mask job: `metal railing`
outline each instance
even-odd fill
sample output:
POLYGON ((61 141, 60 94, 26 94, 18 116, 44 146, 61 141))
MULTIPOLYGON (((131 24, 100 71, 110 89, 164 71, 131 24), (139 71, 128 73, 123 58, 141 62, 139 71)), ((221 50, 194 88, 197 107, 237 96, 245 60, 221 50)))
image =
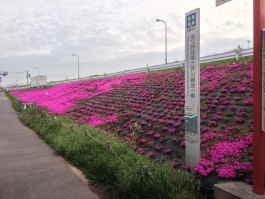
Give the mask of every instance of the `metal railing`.
MULTIPOLYGON (((158 65, 147 67, 140 68, 112 73, 94 76, 86 77, 78 79, 67 80, 54 82, 47 83, 47 85, 38 85, 41 86, 50 86, 80 81, 85 80, 90 80, 107 78, 116 77, 133 74, 146 73, 154 71, 169 69, 177 67, 185 66, 185 60, 181 61, 180 61, 172 63, 158 65)), ((233 52, 230 52, 206 56, 200 58, 200 63, 204 63, 209 62, 222 60, 234 58, 238 60, 240 56, 241 57, 244 57, 253 55, 253 48, 248 48, 250 49, 246 49, 233 52)), ((3 86, 5 89, 14 90, 27 89, 32 87, 30 86, 25 85, 25 86, 16 87, 16 88, 7 87, 3 86)))

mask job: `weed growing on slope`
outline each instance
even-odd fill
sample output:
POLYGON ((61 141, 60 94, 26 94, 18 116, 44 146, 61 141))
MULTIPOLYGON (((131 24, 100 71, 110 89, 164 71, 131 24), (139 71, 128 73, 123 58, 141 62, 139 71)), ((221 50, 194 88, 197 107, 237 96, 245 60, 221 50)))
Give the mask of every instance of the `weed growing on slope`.
POLYGON ((20 117, 22 121, 39 134, 41 138, 47 142, 57 153, 65 157, 75 165, 85 168, 87 177, 91 179, 93 183, 106 183, 116 188, 120 197, 125 198, 145 199, 149 198, 156 199, 186 199, 191 199, 199 197, 199 184, 194 179, 193 175, 183 170, 175 170, 167 163, 158 162, 153 164, 147 156, 143 156, 132 149, 126 144, 118 142, 115 137, 105 135, 93 128, 89 128, 84 125, 79 126, 73 121, 68 118, 59 116, 54 122, 50 117, 45 117, 44 114, 39 113, 37 108, 30 108, 20 112, 20 117), (111 147, 120 158, 120 159, 111 151, 107 152, 106 142, 110 140, 111 147), (69 127, 72 125, 76 131, 72 132, 69 127), (85 136, 85 130, 91 136, 85 136), (148 169, 143 171, 145 165, 148 169), (63 122, 63 128, 59 120, 63 122))
POLYGON ((17 98, 11 95, 10 94, 9 92, 5 92, 6 95, 9 99, 11 103, 13 108, 14 108, 15 111, 20 112, 21 110, 21 105, 17 98))

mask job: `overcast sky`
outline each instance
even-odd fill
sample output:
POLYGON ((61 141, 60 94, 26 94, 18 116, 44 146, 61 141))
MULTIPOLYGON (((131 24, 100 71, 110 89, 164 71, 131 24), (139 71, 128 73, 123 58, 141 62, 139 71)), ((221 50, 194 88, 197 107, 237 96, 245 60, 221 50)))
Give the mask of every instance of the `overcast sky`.
POLYGON ((168 62, 184 59, 184 43, 185 13, 196 8, 201 8, 201 56, 209 55, 215 53, 221 53, 231 50, 239 45, 245 48, 249 47, 247 40, 250 40, 250 48, 253 44, 253 5, 251 0, 234 0, 215 8, 215 0, 133 0, 100 0, 96 1, 88 0, 11 0, 0 0, 0 70, 9 72, 8 76, 3 77, 2 85, 26 82, 26 73, 10 73, 15 72, 29 71, 31 76, 38 76, 38 71, 35 67, 39 67, 39 75, 47 75, 49 81, 62 80, 68 78, 78 78, 78 63, 77 56, 72 56, 73 53, 80 56, 80 77, 115 72, 131 69, 161 64, 165 63, 165 25, 161 22, 156 22, 156 19, 162 19, 167 23, 168 53, 168 62))

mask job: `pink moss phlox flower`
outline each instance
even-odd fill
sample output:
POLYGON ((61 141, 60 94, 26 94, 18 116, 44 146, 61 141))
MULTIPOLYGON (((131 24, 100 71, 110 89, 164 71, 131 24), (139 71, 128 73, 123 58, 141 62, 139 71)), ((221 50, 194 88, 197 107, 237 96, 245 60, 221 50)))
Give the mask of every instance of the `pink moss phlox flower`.
POLYGON ((169 125, 173 125, 173 123, 174 122, 170 121, 165 122, 169 125))
POLYGON ((168 131, 171 133, 174 133, 176 130, 172 128, 168 131))
POLYGON ((184 147, 186 144, 185 140, 184 142, 183 140, 180 145, 180 146, 184 147))
POLYGON ((226 106, 220 106, 221 111, 222 110, 226 109, 226 106))
POLYGON ((229 91, 226 89, 222 89, 221 92, 223 93, 227 93, 229 91))
POLYGON ((201 107, 201 110, 204 111, 208 109, 209 108, 203 107, 201 107))
POLYGON ((140 143, 146 143, 147 141, 147 140, 143 138, 144 139, 140 139, 140 143))
POLYGON ((14 91, 10 93, 19 98, 23 102, 32 103, 36 103, 36 105, 42 108, 47 108, 50 114, 57 114, 61 115, 66 113, 68 111, 80 101, 85 99, 87 100, 94 97, 110 92, 113 86, 120 86, 124 82, 130 80, 132 84, 138 85, 142 83, 147 75, 143 74, 139 74, 135 75, 131 75, 118 78, 111 78, 96 80, 84 80, 86 81, 68 83, 52 87, 52 88, 32 90, 22 91, 14 91), (50 94, 46 96, 46 92, 50 94))
MULTIPOLYGON (((215 144, 210 153, 210 159, 211 163, 222 165, 220 169, 220 167, 218 167, 217 171, 220 177, 230 178, 234 178, 236 169, 243 169, 237 161, 231 162, 230 156, 231 157, 236 157, 240 159, 241 158, 245 155, 244 150, 244 149, 248 147, 248 145, 252 143, 251 139, 248 140, 250 141, 240 140, 236 142, 229 142, 219 143, 215 144)), ((249 163, 247 166, 250 166, 247 168, 251 171, 252 167, 249 163)))
POLYGON ((224 130, 225 133, 230 133, 232 129, 232 128, 228 126, 228 128, 227 126, 224 130))
POLYGON ((233 64, 228 66, 230 67, 228 68, 233 69, 238 68, 242 65, 240 64, 233 64))
POLYGON ((165 152, 163 153, 168 154, 172 152, 172 150, 171 149, 167 149, 163 151, 165 152))
POLYGON ((235 105, 231 105, 230 108, 231 110, 235 110, 236 108, 236 106, 235 105))
POLYGON ((221 117, 217 115, 215 115, 213 119, 213 120, 217 121, 221 119, 221 117))
POLYGON ((161 146, 155 146, 155 149, 158 151, 164 148, 160 145, 161 146))
POLYGON ((184 115, 184 112, 178 112, 178 115, 184 115))
POLYGON ((240 114, 242 116, 246 115, 246 111, 241 111, 240 114))
POLYGON ((205 159, 201 158, 201 159, 198 165, 194 167, 194 171, 201 175, 202 176, 206 177, 210 173, 214 170, 214 164, 211 162, 205 159))
POLYGON ((244 104, 247 105, 253 105, 253 98, 249 98, 245 100, 244 104))
POLYGON ((117 133, 121 132, 122 129, 119 128, 117 129, 116 130, 117 133))
POLYGON ((210 71, 216 68, 214 67, 216 66, 207 66, 205 69, 208 71, 210 71))
POLYGON ((173 118, 174 120, 178 120, 179 118, 179 116, 174 116, 173 118))
POLYGON ((221 103, 224 105, 228 105, 230 102, 227 100, 225 100, 221 103))
POLYGON ((88 125, 91 126, 96 127, 94 126, 99 126, 103 124, 108 123, 117 122, 118 115, 115 114, 111 116, 106 117, 102 117, 98 114, 94 114, 96 115, 90 116, 88 120, 89 120, 88 125))
POLYGON ((232 165, 222 165, 221 167, 216 169, 218 173, 218 176, 222 178, 235 178, 236 176, 235 167, 232 165))
POLYGON ((246 90, 246 88, 244 87, 239 87, 238 90, 240 92, 245 92, 246 90))
POLYGON ((245 119, 241 117, 237 117, 236 120, 236 122, 241 123, 245 121, 245 119))
POLYGON ((150 123, 147 124, 148 127, 152 127, 152 124, 150 123))
POLYGON ((206 119, 207 117, 207 115, 202 115, 202 119, 206 119))
POLYGON ((213 109, 216 108, 216 105, 214 104, 210 104, 207 106, 213 109))
POLYGON ((144 154, 145 152, 143 148, 139 148, 137 151, 141 154, 144 154))
POLYGON ((153 141, 149 141, 148 140, 147 145, 154 145, 154 142, 153 141))
POLYGON ((235 97, 234 99, 235 101, 239 101, 243 98, 239 97, 235 97))
POLYGON ((198 173, 204 177, 208 176, 208 174, 212 172, 214 169, 215 168, 204 168, 203 166, 199 165, 198 165, 194 167, 194 171, 198 173))
POLYGON ((158 139, 159 137, 160 139, 161 135, 157 133, 158 134, 154 134, 153 137, 158 139))
POLYGON ((159 120, 157 118, 153 118, 152 120, 153 122, 157 122, 159 120))
POLYGON ((169 115, 165 117, 167 119, 171 119, 173 117, 169 115))
POLYGON ((174 128, 175 127, 178 127, 182 125, 179 123, 173 123, 174 128))
POLYGON ((160 123, 162 124, 166 122, 165 121, 164 119, 160 119, 159 122, 160 123))
POLYGON ((150 157, 154 157, 155 155, 155 153, 154 153, 150 151, 149 151, 147 155, 150 157))
POLYGON ((253 167, 250 162, 240 162, 236 161, 234 164, 234 168, 237 170, 241 170, 248 171, 252 172, 253 171, 253 167))
POLYGON ((141 122, 141 125, 146 125, 148 123, 144 122, 141 122))
POLYGON ((150 131, 146 133, 148 134, 146 135, 153 135, 155 134, 151 131, 150 131))
POLYGON ((217 122, 215 121, 211 121, 210 124, 214 126, 218 125, 217 124, 217 122))
POLYGON ((222 115, 223 113, 219 111, 218 112, 217 110, 216 115, 222 115))
POLYGON ((177 163, 175 162, 171 162, 171 166, 174 167, 178 166, 177 165, 177 163))
POLYGON ((184 132, 182 131, 178 133, 180 134, 178 135, 184 135, 184 132))
POLYGON ((168 128, 164 126, 164 127, 161 128, 162 131, 167 131, 168 129, 168 128))

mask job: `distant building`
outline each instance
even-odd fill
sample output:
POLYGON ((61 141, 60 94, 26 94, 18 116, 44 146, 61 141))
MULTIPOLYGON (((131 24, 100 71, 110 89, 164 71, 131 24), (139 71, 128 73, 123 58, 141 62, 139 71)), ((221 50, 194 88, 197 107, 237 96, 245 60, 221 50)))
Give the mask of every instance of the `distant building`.
POLYGON ((30 86, 33 87, 42 86, 47 85, 47 76, 43 76, 42 75, 38 76, 32 77, 30 79, 31 81, 30 86))

